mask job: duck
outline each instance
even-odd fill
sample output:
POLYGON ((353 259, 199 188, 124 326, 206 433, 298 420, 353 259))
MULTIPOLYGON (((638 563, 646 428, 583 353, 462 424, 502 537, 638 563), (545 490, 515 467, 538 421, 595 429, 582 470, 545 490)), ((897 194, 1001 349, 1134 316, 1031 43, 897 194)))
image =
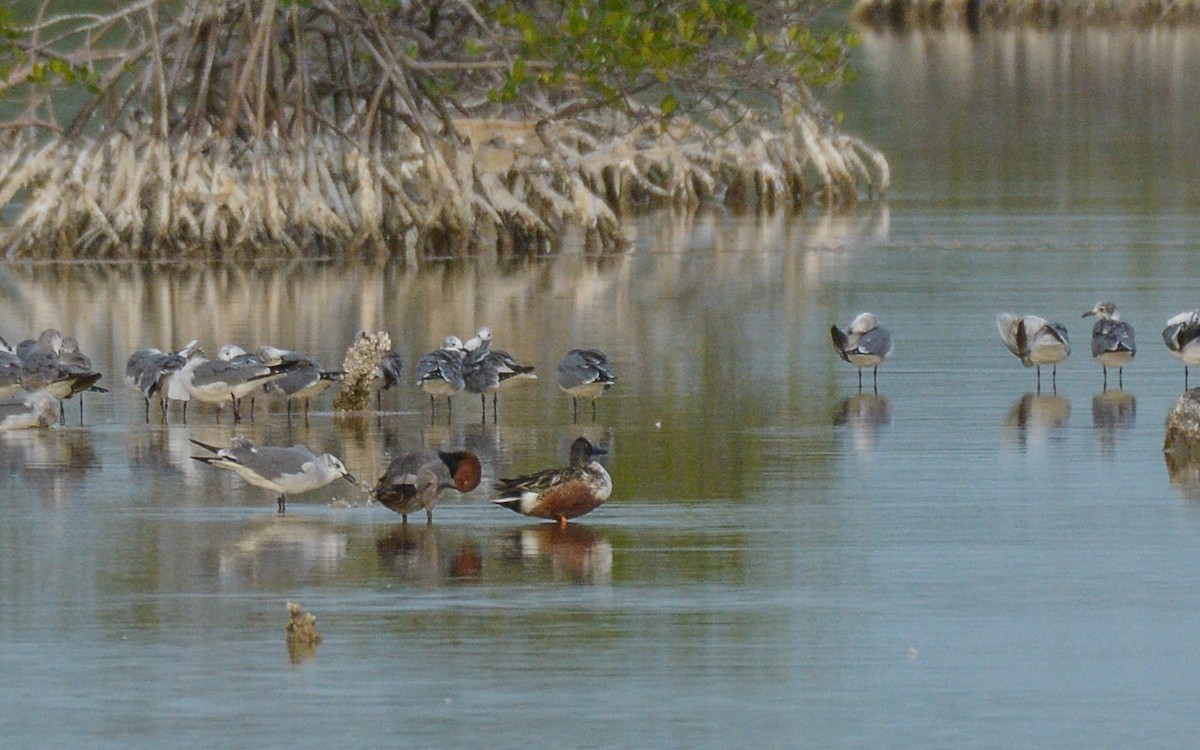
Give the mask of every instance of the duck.
POLYGON ((427 524, 432 523, 434 507, 447 489, 453 488, 463 494, 479 486, 481 475, 481 465, 477 455, 469 451, 450 451, 420 450, 393 459, 372 490, 374 500, 402 516, 402 523, 407 523, 407 516, 420 508, 426 509, 427 524))
POLYGON ((1200 311, 1186 311, 1178 314, 1169 319, 1163 332, 1163 339, 1168 351, 1185 365, 1185 391, 1188 387, 1188 366, 1200 364, 1200 311))
POLYGON ((1083 313, 1082 317, 1095 316, 1097 319, 1093 327, 1091 348, 1093 358, 1099 362, 1103 369, 1103 387, 1107 390, 1107 368, 1112 367, 1118 368, 1118 387, 1123 387, 1123 367, 1130 362, 1136 353, 1134 328, 1128 323, 1120 320, 1120 314, 1115 304, 1109 301, 1100 301, 1090 310, 1083 313))
POLYGON ((858 368, 858 387, 862 390, 862 368, 873 367, 873 384, 877 390, 877 380, 878 366, 888 360, 893 352, 893 342, 890 332, 881 327, 877 316, 869 312, 859 313, 844 330, 833 324, 830 331, 832 343, 840 358, 858 368))
POLYGON ((1052 383, 1056 389, 1056 372, 1057 364, 1065 360, 1071 353, 1067 330, 1063 325, 1035 315, 1018 316, 1006 311, 997 315, 996 322, 999 333, 1006 347, 1019 358, 1024 366, 1037 368, 1037 382, 1039 393, 1041 388, 1040 367, 1046 364, 1052 365, 1052 383))
POLYGON ((596 509, 608 499, 612 491, 612 480, 605 468, 592 457, 608 452, 594 445, 585 437, 579 437, 571 444, 569 465, 564 468, 553 468, 513 478, 502 478, 494 485, 499 496, 491 502, 526 516, 554 520, 565 526, 569 520, 586 514, 596 509))

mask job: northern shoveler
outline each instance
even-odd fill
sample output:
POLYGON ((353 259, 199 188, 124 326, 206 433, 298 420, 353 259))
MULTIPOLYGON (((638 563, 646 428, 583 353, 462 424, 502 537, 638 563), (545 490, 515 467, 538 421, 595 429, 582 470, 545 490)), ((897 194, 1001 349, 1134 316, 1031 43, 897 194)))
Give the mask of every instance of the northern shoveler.
POLYGON ((446 489, 453 488, 462 493, 468 492, 478 486, 481 478, 481 465, 477 455, 468 451, 447 452, 430 450, 421 450, 393 459, 373 489, 374 498, 386 507, 402 516, 402 521, 407 523, 407 515, 422 507, 426 510, 428 524, 432 522, 432 510, 446 489))
POLYGON ((501 478, 494 487, 502 495, 492 502, 524 515, 554 520, 565 525, 569 519, 584 515, 598 507, 610 496, 612 489, 611 477, 600 463, 593 460, 593 456, 607 452, 594 446, 585 437, 579 437, 571 446, 569 467, 550 469, 510 479, 501 478))
POLYGON ((1064 361, 1071 352, 1066 328, 1058 323, 1054 323, 1035 315, 1018 316, 1010 313, 1000 313, 996 320, 998 330, 1005 345, 1015 356, 1019 357, 1025 367, 1037 366, 1037 383, 1040 392, 1040 367, 1045 364, 1051 364, 1053 368, 1052 374, 1053 384, 1056 388, 1056 371, 1057 363, 1064 361))
POLYGON ((317 456, 302 444, 290 447, 258 446, 243 438, 234 438, 231 447, 223 449, 190 439, 192 443, 215 454, 211 456, 192 456, 194 460, 234 472, 250 483, 279 493, 277 501, 279 513, 284 513, 288 493, 302 493, 320 488, 341 477, 352 484, 358 483, 338 458, 328 453, 317 456))
POLYGON ((1189 311, 1180 313, 1168 320, 1163 333, 1164 342, 1169 352, 1185 364, 1185 391, 1188 387, 1188 365, 1200 364, 1200 311, 1189 311))
POLYGON ((878 317, 868 312, 858 314, 845 329, 840 329, 835 325, 831 327, 831 340, 840 358, 858 368, 858 386, 862 389, 862 368, 873 367, 873 383, 877 389, 877 378, 878 366, 889 359, 893 350, 891 334, 879 325, 878 317))
POLYGON ((1093 327, 1091 348, 1093 357, 1102 365, 1104 375, 1103 388, 1107 389, 1107 367, 1117 367, 1119 387, 1123 387, 1123 367, 1135 356, 1136 350, 1134 328, 1128 323, 1120 320, 1120 315, 1115 304, 1109 301, 1101 301, 1096 304, 1093 309, 1083 313, 1082 317, 1096 316, 1097 320, 1093 327))
POLYGON ((593 422, 596 417, 596 409, 595 400, 606 392, 616 381, 616 376, 605 354, 597 349, 572 349, 557 364, 557 380, 559 388, 572 397, 574 419, 577 420, 577 397, 591 398, 593 422))

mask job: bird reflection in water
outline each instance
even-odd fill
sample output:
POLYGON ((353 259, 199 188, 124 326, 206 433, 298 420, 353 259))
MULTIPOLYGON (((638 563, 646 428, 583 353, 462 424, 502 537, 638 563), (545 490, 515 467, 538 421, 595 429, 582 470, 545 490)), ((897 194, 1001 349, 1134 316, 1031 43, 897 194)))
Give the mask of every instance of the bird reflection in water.
POLYGON ((841 401, 833 418, 833 425, 847 428, 853 440, 855 450, 862 452, 876 448, 880 428, 891 424, 892 405, 886 397, 871 393, 860 392, 841 401))
POLYGON ((1092 409, 1093 425, 1097 432, 1098 438, 1106 456, 1111 457, 1115 455, 1116 439, 1118 431, 1131 429, 1134 425, 1136 413, 1136 399, 1132 394, 1121 389, 1101 391, 1092 398, 1092 409))
POLYGON ((512 547, 518 551, 521 566, 528 569, 548 564, 552 579, 569 581, 575 583, 600 584, 612 582, 613 546, 608 540, 586 525, 580 524, 537 524, 519 529, 514 535, 512 547))
POLYGON ((1008 413, 1005 419, 1003 433, 1009 443, 1023 449, 1039 446, 1052 439, 1064 439, 1065 435, 1056 434, 1068 425, 1070 413, 1070 401, 1063 396, 1032 393, 1027 393, 1020 397, 1008 413))
POLYGON ((435 526, 416 524, 401 524, 392 527, 376 539, 376 550, 381 563, 404 581, 431 586, 439 585, 444 581, 476 581, 481 580, 484 566, 479 544, 459 531, 441 529, 435 526))
POLYGON ((0 470, 19 474, 32 487, 37 488, 37 496, 57 506, 63 506, 77 502, 80 493, 89 488, 88 475, 101 465, 93 444, 94 437, 90 432, 71 430, 38 431, 25 430, 17 432, 0 432, 0 470))
POLYGON ((217 555, 217 576, 223 587, 242 588, 249 584, 294 585, 299 581, 310 580, 313 575, 335 575, 339 573, 346 557, 349 538, 347 534, 333 529, 325 522, 291 519, 284 523, 273 518, 254 522, 236 538, 219 544, 217 555))

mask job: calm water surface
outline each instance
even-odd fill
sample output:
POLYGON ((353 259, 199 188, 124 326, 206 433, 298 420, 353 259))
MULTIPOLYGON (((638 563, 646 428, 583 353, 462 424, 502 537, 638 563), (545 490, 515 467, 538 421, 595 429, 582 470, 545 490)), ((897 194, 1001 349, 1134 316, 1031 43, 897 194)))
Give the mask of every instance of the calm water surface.
POLYGON ((939 44, 867 38, 861 87, 847 94, 848 115, 893 152, 898 186, 890 204, 842 217, 647 219, 636 222, 637 248, 629 256, 379 267, 268 263, 258 266, 9 266, 0 268, 0 334, 13 341, 52 324, 76 335, 105 373, 111 395, 87 398, 84 427, 72 402, 66 429, 0 435, 0 735, 10 747, 531 746, 628 747, 1113 747, 1189 745, 1199 727, 1200 595, 1189 576, 1200 567, 1200 471, 1163 462, 1163 419, 1183 388, 1183 368, 1164 351, 1158 334, 1169 315, 1198 305, 1193 261, 1200 222, 1191 203, 1195 117, 1167 106, 1163 140, 1097 144, 1087 133, 1147 119, 1137 89, 1166 86, 1175 104, 1197 98, 1187 45, 1165 45, 1123 95, 1108 85, 1109 59, 1088 46, 1065 58, 1020 41, 1021 70, 1091 84, 1033 87, 981 66, 957 89, 929 59, 939 44), (390 330, 407 364, 451 332, 463 336, 482 324, 544 376, 501 395, 499 424, 479 424, 479 402, 464 396, 431 424, 427 401, 411 386, 385 396, 382 413, 335 417, 325 396, 307 421, 286 418, 278 404, 237 428, 202 409, 186 424, 142 425, 140 396, 120 386, 125 357, 139 346, 268 342, 309 351, 334 366, 359 327, 390 330), (192 461, 189 438, 221 443, 236 435, 336 452, 368 486, 394 454, 422 446, 466 446, 483 457, 485 485, 438 507, 434 525, 408 524, 344 482, 293 500, 279 518, 271 494, 192 461), (488 480, 559 463, 579 433, 606 446, 616 489, 608 504, 563 531, 488 504, 488 480), (1054 393, 1002 347, 992 321, 999 310, 1037 311, 1069 326, 1076 353, 1060 368, 1054 393), (896 338, 896 359, 880 371, 879 394, 857 391, 854 373, 828 346, 828 327, 865 308, 879 313, 896 338), (553 364, 566 349, 583 344, 608 350, 621 381, 578 426, 552 380, 553 364), (1101 298, 1112 298, 1138 330, 1141 349, 1118 389, 1103 390, 1081 314, 1101 298), (316 613, 325 641, 314 654, 289 653, 283 636, 289 599, 316 613), (1019 104, 1029 112, 1080 112, 1005 155, 992 150, 1024 126, 1006 114, 1019 104), (971 136, 929 112, 976 112, 971 136), (1096 90, 1113 99, 1102 123, 1089 109, 1096 90), (986 118, 971 91, 994 88, 986 118), (1079 164, 1108 165, 1102 175, 1079 175, 1079 164))

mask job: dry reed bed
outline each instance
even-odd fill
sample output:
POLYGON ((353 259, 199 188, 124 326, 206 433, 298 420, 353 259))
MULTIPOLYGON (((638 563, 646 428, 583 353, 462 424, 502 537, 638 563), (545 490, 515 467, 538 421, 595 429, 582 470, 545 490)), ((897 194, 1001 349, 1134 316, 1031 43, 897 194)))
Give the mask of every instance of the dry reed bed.
POLYGON ((768 211, 814 204, 841 206, 885 192, 890 178, 886 159, 872 147, 853 137, 822 131, 810 116, 799 116, 787 136, 747 125, 714 139, 682 126, 665 135, 639 129, 622 138, 595 138, 582 129, 560 124, 540 135, 528 124, 505 121, 458 121, 456 133, 439 139, 440 153, 428 154, 415 142, 387 152, 363 150, 346 138, 316 135, 300 141, 269 135, 248 145, 221 136, 158 138, 148 130, 41 142, 11 134, 0 145, 0 203, 9 219, 0 226, 0 245, 6 258, 119 258, 252 253, 319 254, 333 249, 409 251, 422 255, 461 255, 492 244, 501 251, 554 252, 565 225, 583 226, 594 250, 620 250, 625 244, 618 215, 633 209, 721 202, 738 209, 768 211))

